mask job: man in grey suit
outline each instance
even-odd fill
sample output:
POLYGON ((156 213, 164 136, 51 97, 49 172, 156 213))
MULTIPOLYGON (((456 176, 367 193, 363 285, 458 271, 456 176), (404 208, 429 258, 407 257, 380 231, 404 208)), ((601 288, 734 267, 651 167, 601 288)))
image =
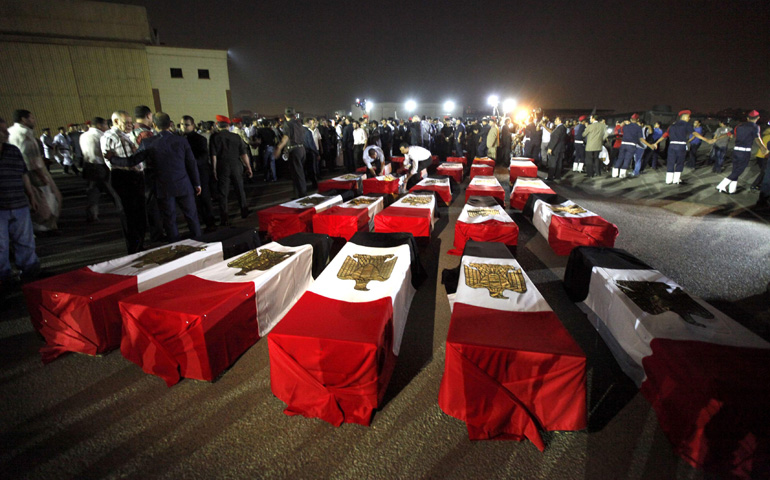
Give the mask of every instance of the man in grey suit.
POLYGON ((195 203, 195 196, 201 193, 200 179, 195 158, 189 144, 185 138, 174 134, 170 131, 173 125, 168 115, 162 112, 154 114, 154 124, 161 134, 151 137, 145 138, 140 149, 149 151, 148 167, 155 171, 156 184, 155 186, 158 203, 163 219, 164 228, 169 242, 175 242, 179 240, 179 234, 176 224, 176 205, 178 204, 186 220, 190 231, 193 237, 201 236, 201 230, 195 203))

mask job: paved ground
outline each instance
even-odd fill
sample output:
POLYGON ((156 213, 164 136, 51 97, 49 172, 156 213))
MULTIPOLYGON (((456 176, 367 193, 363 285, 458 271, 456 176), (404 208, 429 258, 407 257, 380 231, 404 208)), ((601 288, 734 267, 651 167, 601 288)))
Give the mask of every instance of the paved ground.
MULTIPOLYGON (((431 277, 418 291, 411 309, 400 356, 382 410, 377 413, 370 428, 347 424, 337 429, 321 421, 283 415, 283 404, 270 393, 267 342, 259 341, 214 383, 185 380, 171 388, 123 358, 118 351, 97 358, 71 354, 43 367, 37 351, 43 344, 31 327, 19 293, 6 297, 0 309, 0 470, 5 478, 355 478, 690 479, 717 478, 690 467, 674 455, 649 405, 617 367, 608 350, 577 306, 568 300, 561 284, 567 257, 556 257, 526 218, 512 213, 520 229, 518 259, 588 357, 588 431, 548 433, 543 454, 528 442, 469 442, 464 424, 441 413, 436 400, 444 361, 444 345, 450 314, 439 272, 459 264, 459 258, 447 255, 465 193, 461 192, 449 208, 443 208, 432 243, 422 248, 422 259, 431 277)), ((743 190, 732 196, 717 194, 713 187, 720 177, 704 171, 685 172, 686 186, 665 186, 662 172, 649 172, 634 180, 602 179, 591 182, 571 172, 554 189, 617 224, 621 232, 617 243, 769 340, 770 223, 744 208, 756 202, 756 194, 743 190)), ((88 227, 84 221, 85 198, 81 179, 55 175, 65 197, 61 236, 37 240, 44 267, 55 274, 123 254, 123 243, 112 208, 103 203, 103 223, 88 227)), ((258 209, 290 197, 288 181, 266 187, 260 183, 248 186, 251 205, 258 209)), ((507 172, 498 168, 497 175, 508 188, 507 172)), ((256 225, 255 215, 234 224, 256 225)), ((756 176, 754 169, 743 178, 756 176)))

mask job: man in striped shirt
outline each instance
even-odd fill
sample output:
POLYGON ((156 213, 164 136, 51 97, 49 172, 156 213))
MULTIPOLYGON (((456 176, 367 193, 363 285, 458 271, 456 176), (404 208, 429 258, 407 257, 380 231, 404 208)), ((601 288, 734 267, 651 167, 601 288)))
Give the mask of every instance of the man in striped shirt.
POLYGON ((37 207, 25 162, 20 150, 8 142, 9 134, 6 121, 0 117, 0 286, 4 291, 14 280, 10 263, 10 250, 13 246, 15 264, 20 271, 23 280, 32 279, 39 273, 39 261, 35 251, 35 243, 30 212, 37 207))

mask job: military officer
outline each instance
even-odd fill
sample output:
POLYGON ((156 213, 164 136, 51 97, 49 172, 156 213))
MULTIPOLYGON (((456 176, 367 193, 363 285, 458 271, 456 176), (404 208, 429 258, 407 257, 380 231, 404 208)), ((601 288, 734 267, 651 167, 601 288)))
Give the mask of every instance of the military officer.
POLYGON ((748 113, 747 121, 741 123, 736 126, 732 134, 735 139, 735 145, 732 156, 732 170, 731 174, 722 180, 715 188, 722 193, 735 193, 737 186, 737 180, 747 166, 750 159, 752 146, 755 142, 763 153, 768 153, 768 148, 763 141, 760 134, 760 128, 757 124, 759 117, 758 111, 754 110, 748 113))
POLYGON ((666 184, 680 184, 685 159, 687 152, 687 143, 690 138, 694 137, 713 145, 715 140, 709 139, 694 131, 694 126, 689 122, 692 111, 688 110, 683 110, 678 113, 678 120, 668 128, 667 132, 657 141, 653 144, 655 149, 664 138, 668 138, 670 143, 668 150, 666 184))

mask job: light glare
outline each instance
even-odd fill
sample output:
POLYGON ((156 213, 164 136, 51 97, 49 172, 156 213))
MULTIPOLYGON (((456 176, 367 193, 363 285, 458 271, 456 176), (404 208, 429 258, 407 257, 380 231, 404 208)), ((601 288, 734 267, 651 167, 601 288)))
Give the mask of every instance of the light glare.
POLYGON ((455 104, 454 102, 450 100, 451 101, 446 101, 444 104, 444 108, 445 112, 450 113, 455 109, 455 104))
POLYGON ((408 100, 405 104, 405 109, 410 112, 411 112, 415 111, 417 107, 417 103, 413 100, 408 100))
POLYGON ((496 95, 490 95, 488 98, 488 105, 495 107, 498 105, 499 101, 499 97, 496 95))
POLYGON ((504 100, 502 105, 503 107, 503 113, 506 114, 510 112, 513 112, 517 104, 516 100, 512 98, 507 98, 509 99, 504 100))

